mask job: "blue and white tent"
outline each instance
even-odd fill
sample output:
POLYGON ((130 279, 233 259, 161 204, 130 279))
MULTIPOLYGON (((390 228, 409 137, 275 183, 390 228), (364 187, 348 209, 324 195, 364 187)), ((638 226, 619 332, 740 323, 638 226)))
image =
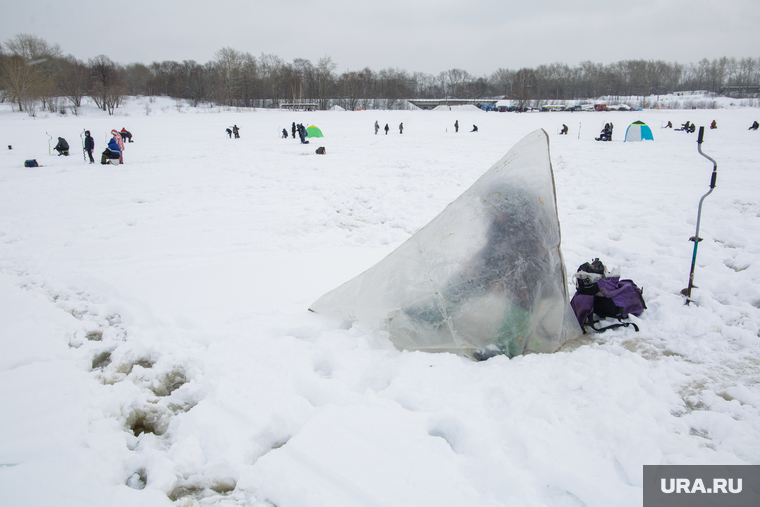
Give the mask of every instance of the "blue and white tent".
POLYGON ((651 129, 644 122, 640 121, 635 121, 630 125, 626 131, 625 140, 626 142, 630 141, 634 141, 653 140, 653 135, 651 129))

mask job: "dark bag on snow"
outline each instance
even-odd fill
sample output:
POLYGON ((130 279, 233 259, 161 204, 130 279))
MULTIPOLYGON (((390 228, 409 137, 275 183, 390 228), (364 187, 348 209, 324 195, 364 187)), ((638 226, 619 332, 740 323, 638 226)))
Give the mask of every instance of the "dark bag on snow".
POLYGON ((39 165, 36 160, 37 159, 29 159, 31 160, 26 160, 24 163, 24 167, 39 167, 39 165))
POLYGON ((640 315, 646 308, 643 296, 643 291, 632 280, 626 279, 621 280, 619 276, 606 277, 606 270, 601 262, 597 259, 592 263, 586 263, 580 267, 576 276, 577 291, 570 303, 585 334, 585 326, 590 326, 594 331, 601 332, 612 328, 634 326, 635 332, 639 330, 635 323, 621 321, 631 315, 640 315), (599 328, 595 326, 603 318, 611 318, 618 319, 619 323, 599 328), (595 319, 594 314, 600 319, 595 319))

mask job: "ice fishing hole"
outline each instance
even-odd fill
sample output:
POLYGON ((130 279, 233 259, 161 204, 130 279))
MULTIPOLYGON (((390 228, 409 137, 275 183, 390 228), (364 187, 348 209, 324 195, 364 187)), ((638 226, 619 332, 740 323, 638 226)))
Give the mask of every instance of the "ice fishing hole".
POLYGON ((155 363, 146 358, 140 358, 139 360, 127 362, 120 364, 116 367, 116 372, 128 375, 130 374, 135 366, 139 366, 146 369, 150 369, 155 363))
POLYGON ((155 405, 135 409, 127 416, 126 427, 132 432, 134 436, 138 436, 144 433, 150 433, 159 436, 163 435, 166 431, 168 426, 167 414, 163 412, 155 405))
POLYGON ((183 498, 190 497, 198 499, 203 497, 203 493, 204 489, 202 486, 194 485, 177 485, 167 496, 171 501, 175 502, 183 498))
POLYGON ((111 362, 111 352, 107 351, 104 351, 93 357, 91 367, 92 370, 101 370, 106 368, 111 362))
POLYGON ((208 497, 213 496, 213 493, 225 495, 235 490, 237 485, 235 480, 226 478, 228 479, 217 479, 213 480, 206 486, 199 484, 186 481, 177 485, 167 496, 171 501, 176 502, 183 498, 192 498, 199 500, 208 497))
POLYGON ((188 382, 186 375, 185 370, 181 368, 176 368, 167 372, 153 383, 150 388, 156 396, 163 397, 168 396, 188 382))
POLYGON ((103 331, 101 330, 97 330, 95 331, 91 331, 86 334, 85 338, 90 341, 102 341, 103 331))
POLYGON ((146 487, 147 481, 147 472, 143 469, 138 469, 128 478, 125 484, 129 487, 136 490, 142 490, 146 487))

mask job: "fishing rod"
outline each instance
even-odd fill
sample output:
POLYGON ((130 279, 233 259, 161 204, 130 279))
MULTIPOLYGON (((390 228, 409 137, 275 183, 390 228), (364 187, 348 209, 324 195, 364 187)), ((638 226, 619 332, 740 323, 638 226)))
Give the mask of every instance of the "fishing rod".
POLYGON ((682 290, 681 294, 685 296, 687 306, 691 301, 691 292, 694 287, 693 283, 695 270, 698 245, 702 240, 699 236, 699 232, 703 202, 707 196, 711 194, 716 185, 717 173, 717 162, 707 155, 702 152, 701 146, 703 141, 704 131, 704 125, 699 128, 698 142, 698 153, 713 163, 713 169, 711 178, 710 189, 707 193, 703 195, 699 202, 695 235, 688 240, 694 242, 694 247, 690 271, 688 287, 682 290))

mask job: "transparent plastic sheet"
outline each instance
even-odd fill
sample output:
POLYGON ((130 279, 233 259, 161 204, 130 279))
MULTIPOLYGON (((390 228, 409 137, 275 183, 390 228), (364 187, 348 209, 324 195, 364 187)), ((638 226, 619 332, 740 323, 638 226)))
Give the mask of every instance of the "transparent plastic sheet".
POLYGON ((483 356, 502 353, 511 357, 528 352, 554 352, 568 340, 580 335, 581 331, 570 305, 560 245, 560 232, 547 133, 540 129, 526 136, 464 193, 429 223, 375 266, 323 296, 310 306, 310 311, 346 320, 382 322, 394 344, 401 349, 483 356))

